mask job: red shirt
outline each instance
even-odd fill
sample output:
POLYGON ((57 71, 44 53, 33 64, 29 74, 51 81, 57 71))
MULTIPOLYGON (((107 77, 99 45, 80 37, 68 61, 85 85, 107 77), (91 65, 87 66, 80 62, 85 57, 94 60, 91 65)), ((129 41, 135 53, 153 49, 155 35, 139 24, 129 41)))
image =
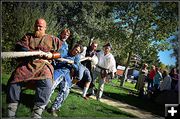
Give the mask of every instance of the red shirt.
POLYGON ((153 80, 156 73, 156 71, 155 70, 151 70, 149 74, 149 79, 153 80))

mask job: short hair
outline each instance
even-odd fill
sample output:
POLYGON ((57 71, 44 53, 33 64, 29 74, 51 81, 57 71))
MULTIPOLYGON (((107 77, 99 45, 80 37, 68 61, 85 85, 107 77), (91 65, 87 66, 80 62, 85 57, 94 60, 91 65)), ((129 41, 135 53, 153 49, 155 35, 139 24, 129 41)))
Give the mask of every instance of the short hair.
POLYGON ((104 47, 110 47, 112 50, 112 46, 111 43, 108 42, 108 43, 103 46, 104 47))
POLYGON ((61 34, 64 33, 68 33, 70 36, 70 32, 71 33, 69 29, 65 28, 61 33, 61 34))
POLYGON ((84 50, 83 46, 79 43, 76 43, 72 49, 72 50, 78 47, 80 47, 80 52, 81 54, 84 50))
POLYGON ((164 70, 163 73, 164 74, 167 76, 168 75, 168 71, 166 70, 164 70))
POLYGON ((143 66, 148 67, 148 64, 146 63, 143 64, 145 65, 143 66))
POLYGON ((94 42, 93 40, 91 44, 98 44, 98 42, 94 40, 94 42))

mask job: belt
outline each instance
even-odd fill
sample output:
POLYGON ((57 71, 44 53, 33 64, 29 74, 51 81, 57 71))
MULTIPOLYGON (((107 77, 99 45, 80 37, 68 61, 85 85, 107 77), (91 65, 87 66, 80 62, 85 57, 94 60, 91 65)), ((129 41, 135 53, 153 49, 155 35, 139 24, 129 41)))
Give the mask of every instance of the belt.
POLYGON ((110 70, 105 68, 104 68, 98 65, 97 66, 98 68, 102 70, 110 70))

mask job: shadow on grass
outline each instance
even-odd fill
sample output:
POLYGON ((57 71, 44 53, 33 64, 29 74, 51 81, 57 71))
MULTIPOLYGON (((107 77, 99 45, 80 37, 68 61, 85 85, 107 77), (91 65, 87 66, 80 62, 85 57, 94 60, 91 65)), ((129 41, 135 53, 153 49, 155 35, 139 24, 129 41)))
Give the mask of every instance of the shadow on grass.
POLYGON ((20 103, 24 105, 28 108, 32 109, 34 105, 34 101, 35 97, 33 94, 27 94, 22 92, 21 95, 20 99, 20 103))
MULTIPOLYGON (((87 103, 88 106, 88 103, 92 103, 96 108, 96 111, 99 112, 106 114, 108 113, 109 114, 113 114, 109 116, 115 115, 117 115, 113 117, 115 117, 119 115, 124 115, 126 117, 136 117, 134 115, 127 113, 118 109, 119 108, 114 108, 114 106, 112 106, 108 105, 108 106, 105 104, 101 102, 94 100, 93 101, 95 102, 84 102, 87 103)), ((82 97, 82 94, 81 94, 71 91, 72 96, 73 95, 76 95, 78 97, 82 97)), ((76 106, 70 105, 73 106, 69 108, 72 110, 76 110, 78 108, 76 106)), ((84 100, 83 97, 82 100, 84 100)), ((81 100, 82 99, 78 100, 81 101, 81 100)), ((93 106, 92 108, 94 108, 93 106)), ((85 107, 86 109, 86 106, 85 107)))
POLYGON ((138 108, 152 113, 156 115, 163 116, 164 116, 164 114, 165 110, 164 105, 161 105, 156 103, 152 100, 147 99, 145 98, 141 98, 134 95, 123 95, 109 92, 105 92, 103 93, 104 95, 109 97, 120 101, 124 103, 126 103, 132 106, 134 106, 138 108))
MULTIPOLYGON (((111 113, 119 115, 118 114, 120 113, 124 115, 127 115, 125 116, 132 118, 130 117, 134 117, 136 116, 129 114, 131 113, 127 113, 120 110, 111 110, 110 114, 111 113)), ((108 113, 106 112, 110 110, 106 107, 108 106, 103 105, 103 107, 104 109, 99 111, 106 113, 108 113)))

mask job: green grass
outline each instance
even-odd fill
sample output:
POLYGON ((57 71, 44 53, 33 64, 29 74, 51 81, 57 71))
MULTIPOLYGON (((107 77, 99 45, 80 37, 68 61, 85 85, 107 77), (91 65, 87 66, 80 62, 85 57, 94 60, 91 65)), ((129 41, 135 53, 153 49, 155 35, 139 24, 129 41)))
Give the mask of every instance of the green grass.
POLYGON ((130 89, 134 91, 138 91, 135 89, 135 83, 127 82, 125 82, 124 87, 128 87, 126 88, 130 89))
MULTIPOLYGON (((130 114, 123 112, 116 108, 105 104, 95 100, 91 99, 87 100, 89 101, 83 99, 81 96, 81 95, 71 92, 67 99, 66 99, 59 112, 58 113, 59 116, 62 117, 135 117, 130 114)), ((22 99, 17 112, 17 117, 29 117, 31 114, 31 109, 33 106, 34 95, 34 91, 30 90, 25 90, 27 91, 23 92, 22 99)), ((6 112, 7 108, 6 99, 6 93, 5 91, 8 78, 9 80, 10 75, 6 74, 3 74, 2 77, 2 96, 2 108, 1 106, 2 112, 2 116, 5 117, 6 117, 7 113, 6 112)), ((51 117, 51 115, 45 111, 44 111, 42 116, 45 117, 51 117)), ((53 100, 57 94, 57 90, 56 90, 51 99, 53 100)), ((48 104, 48 106, 49 108, 51 104, 48 104)))
MULTIPOLYGON (((104 87, 104 91, 103 93, 104 95, 120 101, 139 108, 144 110, 150 112, 159 116, 164 116, 164 111, 165 113, 164 106, 164 105, 157 104, 152 100, 144 98, 142 98, 138 97, 138 93, 136 89, 135 88, 135 82, 134 84, 130 82, 125 82, 124 87, 120 87, 120 80, 118 79, 113 79, 112 82, 106 83, 104 87)), ((96 88, 98 87, 98 83, 95 84, 96 88)))
MULTIPOLYGON (((113 79, 115 80, 111 83, 106 83, 105 86, 104 91, 104 95, 105 95, 112 98, 128 104, 139 108, 153 113, 160 116, 164 116, 164 105, 161 105, 157 104, 151 100, 149 99, 143 98, 139 98, 137 94, 138 94, 137 90, 134 88, 135 86, 136 85, 129 82, 125 82, 124 88, 119 86, 120 82, 119 83, 118 79, 113 79)), ((97 87, 97 84, 96 85, 97 87)))
POLYGON ((81 95, 71 92, 69 96, 65 102, 64 103, 62 107, 59 112, 60 116, 65 117, 134 117, 128 114, 118 110, 118 109, 111 106, 109 106, 103 103, 97 101, 93 99, 89 99, 88 101, 81 98, 81 95))
MULTIPOLYGON (((135 83, 125 81, 124 86, 126 88, 130 89, 134 91, 138 91, 135 89, 135 83)), ((120 85, 120 79, 114 79, 110 82, 112 83, 108 83, 116 87, 119 87, 120 85)))

